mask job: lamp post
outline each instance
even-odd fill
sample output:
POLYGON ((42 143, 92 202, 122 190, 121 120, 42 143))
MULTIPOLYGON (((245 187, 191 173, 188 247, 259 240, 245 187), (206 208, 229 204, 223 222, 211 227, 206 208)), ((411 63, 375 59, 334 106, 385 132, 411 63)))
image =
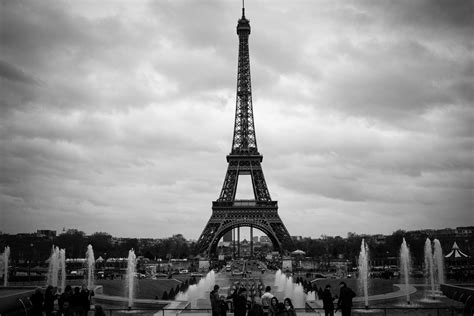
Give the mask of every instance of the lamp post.
POLYGON ((30 243, 29 259, 28 262, 28 282, 31 282, 31 265, 32 257, 33 257, 32 255, 33 245, 34 247, 33 243, 30 243))

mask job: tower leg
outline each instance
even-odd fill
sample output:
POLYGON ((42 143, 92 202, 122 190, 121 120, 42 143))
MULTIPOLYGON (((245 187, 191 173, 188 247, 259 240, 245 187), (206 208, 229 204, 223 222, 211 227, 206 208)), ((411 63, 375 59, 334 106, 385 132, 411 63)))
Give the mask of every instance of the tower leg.
POLYGON ((250 257, 252 260, 253 256, 253 228, 254 227, 250 226, 250 257))
POLYGON ((240 258, 240 227, 239 225, 237 232, 237 256, 239 260, 240 258))
POLYGON ((232 258, 235 259, 236 259, 236 238, 235 229, 232 229, 232 237, 233 247, 232 258))

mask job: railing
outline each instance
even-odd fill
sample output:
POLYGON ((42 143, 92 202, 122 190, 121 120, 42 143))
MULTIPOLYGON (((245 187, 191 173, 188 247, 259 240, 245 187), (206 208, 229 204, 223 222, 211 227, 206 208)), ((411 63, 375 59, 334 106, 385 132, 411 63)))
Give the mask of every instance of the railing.
MULTIPOLYGON (((352 315, 391 316, 401 315, 408 316, 449 316, 472 315, 472 311, 465 308, 451 306, 437 307, 371 307, 367 309, 360 307, 354 307, 352 310, 352 315)), ((188 308, 184 309, 156 308, 106 308, 104 305, 103 309, 105 316, 114 316, 126 314, 132 314, 138 316, 177 316, 188 313, 191 314, 212 315, 212 309, 198 309, 188 308)), ((325 315, 323 308, 315 308, 307 306, 306 308, 297 308, 296 313, 298 316, 303 315, 319 316, 325 315)), ((1 316, 31 316, 31 305, 27 306, 23 304, 23 308, 2 313, 1 316)), ((94 316, 94 310, 90 310, 87 316, 94 316)), ((233 312, 228 312, 226 315, 233 316, 233 312)), ((53 312, 53 315, 59 315, 59 312, 53 312)), ((73 312, 71 315, 75 315, 73 312)))
MULTIPOLYGON (((352 308, 352 315, 391 316, 403 315, 408 316, 412 315, 415 316, 448 316, 471 315, 470 312, 465 311, 461 308, 449 307, 383 307, 379 308, 371 308, 367 309, 361 308, 352 308)), ((114 316, 128 314, 132 314, 138 316, 176 316, 189 313, 190 314, 212 315, 212 309, 166 309, 115 308, 104 308, 103 310, 106 316, 114 316)), ((297 315, 308 315, 321 316, 326 314, 322 308, 299 308, 295 310, 297 315)), ((24 315, 30 315, 30 313, 21 312, 15 311, 17 312, 5 313, 1 316, 24 315)), ((95 315, 93 309, 88 315, 91 316, 95 315)), ((233 312, 228 312, 226 315, 233 316, 233 312)))

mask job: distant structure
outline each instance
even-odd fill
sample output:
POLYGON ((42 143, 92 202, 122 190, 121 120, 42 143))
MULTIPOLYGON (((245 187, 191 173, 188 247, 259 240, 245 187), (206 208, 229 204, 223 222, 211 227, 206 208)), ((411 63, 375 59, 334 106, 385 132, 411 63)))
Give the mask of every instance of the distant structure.
POLYGON ((269 237, 275 250, 283 253, 293 248, 293 242, 286 228, 278 214, 278 201, 272 201, 265 180, 261 164, 263 157, 258 151, 254 123, 252 101, 251 83, 248 40, 251 31, 249 21, 245 16, 245 8, 242 8, 242 17, 238 20, 237 31, 239 43, 238 72, 235 123, 231 153, 227 157, 228 167, 223 186, 219 198, 213 202, 211 217, 198 240, 198 248, 200 252, 211 258, 216 256, 217 245, 221 237, 237 229, 237 257, 240 257, 240 227, 250 227, 250 256, 253 256, 253 228, 259 229, 269 237), (239 175, 250 175, 255 199, 247 200, 235 200, 239 175))

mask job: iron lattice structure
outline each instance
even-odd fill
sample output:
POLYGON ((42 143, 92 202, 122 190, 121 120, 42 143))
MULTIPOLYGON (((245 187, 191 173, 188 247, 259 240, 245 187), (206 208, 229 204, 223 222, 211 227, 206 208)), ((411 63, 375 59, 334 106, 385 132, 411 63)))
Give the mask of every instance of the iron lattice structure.
POLYGON ((250 227, 259 229, 271 239, 275 250, 282 253, 294 247, 290 236, 278 213, 278 202, 272 200, 266 184, 261 164, 264 157, 258 152, 255 130, 252 102, 249 50, 250 21, 245 18, 245 9, 242 9, 242 16, 237 25, 237 32, 239 39, 237 90, 235 119, 234 132, 231 152, 227 157, 228 167, 223 186, 219 198, 212 205, 212 214, 198 241, 198 248, 201 253, 213 257, 216 253, 218 243, 222 236, 229 231, 239 227, 250 227), (250 175, 252 183, 254 196, 254 200, 235 200, 236 191, 238 183, 239 175, 250 175))

